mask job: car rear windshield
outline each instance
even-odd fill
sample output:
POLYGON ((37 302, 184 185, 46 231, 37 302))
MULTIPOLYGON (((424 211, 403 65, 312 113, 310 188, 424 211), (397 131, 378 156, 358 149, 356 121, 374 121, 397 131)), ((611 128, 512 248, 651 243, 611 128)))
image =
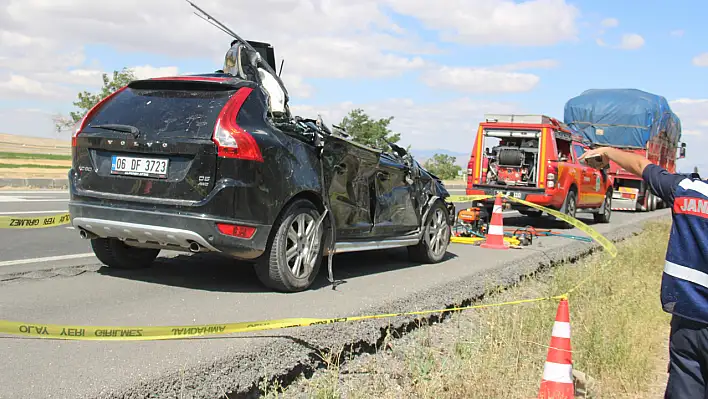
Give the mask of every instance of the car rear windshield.
POLYGON ((203 91, 188 90, 142 89, 127 88, 101 107, 84 131, 97 132, 106 132, 98 128, 92 128, 91 125, 108 124, 118 124, 134 126, 139 129, 142 137, 153 139, 166 138, 211 138, 218 115, 234 91, 215 90, 203 91))

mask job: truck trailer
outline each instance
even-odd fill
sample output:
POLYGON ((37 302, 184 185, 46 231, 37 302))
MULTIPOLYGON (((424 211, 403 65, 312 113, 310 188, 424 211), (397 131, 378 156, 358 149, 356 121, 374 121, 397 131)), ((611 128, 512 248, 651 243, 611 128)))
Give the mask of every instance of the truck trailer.
MULTIPOLYGON (((670 172, 676 173, 676 160, 685 157, 686 144, 681 142, 681 123, 679 117, 673 113, 666 99, 662 96, 635 89, 589 89, 567 101, 564 108, 564 122, 572 129, 580 133, 593 147, 610 146, 641 155, 670 172)), ((660 198, 652 193, 642 179, 633 175, 611 161, 608 172, 614 179, 612 210, 635 211, 652 211, 665 207, 660 198)))

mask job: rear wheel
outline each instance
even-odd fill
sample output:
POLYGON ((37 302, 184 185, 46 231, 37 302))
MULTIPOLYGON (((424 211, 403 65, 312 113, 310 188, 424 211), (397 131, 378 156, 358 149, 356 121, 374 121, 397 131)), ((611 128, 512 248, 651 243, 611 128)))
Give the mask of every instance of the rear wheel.
POLYGON ((424 226, 423 236, 417 245, 408 247, 409 259, 416 262, 427 263, 437 263, 441 261, 445 255, 450 241, 451 233, 451 228, 448 222, 448 214, 447 210, 441 201, 436 201, 431 207, 426 219, 424 226))
POLYGON ((650 211, 655 211, 657 208, 657 204, 658 200, 657 196, 652 193, 654 192, 649 191, 650 199, 650 211))
POLYGON ((118 269, 139 269, 149 267, 159 254, 160 250, 156 249, 138 248, 129 246, 120 240, 113 238, 97 238, 91 240, 91 245, 94 253, 99 260, 107 266, 118 269))
MULTIPOLYGON (((575 190, 570 190, 568 193, 565 201, 561 211, 563 213, 567 216, 572 218, 576 218, 577 206, 577 196, 575 190)), ((562 221, 562 226, 565 228, 570 229, 574 227, 572 224, 562 221)))
POLYGON ((305 290, 312 284, 318 273, 321 264, 323 247, 322 240, 324 228, 320 227, 316 232, 316 226, 320 214, 314 205, 306 200, 296 200, 284 211, 279 223, 274 228, 274 234, 266 250, 265 256, 255 264, 255 271, 260 281, 269 288, 285 292, 295 292, 305 290))
POLYGON ((594 221, 597 223, 609 223, 610 221, 612 210, 611 211, 612 197, 612 192, 608 191, 605 196, 604 201, 599 213, 593 214, 594 221))

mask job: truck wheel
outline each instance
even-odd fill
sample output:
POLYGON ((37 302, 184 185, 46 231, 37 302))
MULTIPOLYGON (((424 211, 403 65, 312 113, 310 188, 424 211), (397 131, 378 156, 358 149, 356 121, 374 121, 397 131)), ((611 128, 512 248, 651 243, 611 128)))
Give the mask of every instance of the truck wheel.
POLYGON ((317 276, 322 260, 322 252, 324 247, 322 240, 324 228, 320 226, 319 233, 314 230, 320 214, 314 205, 306 200, 296 200, 284 210, 282 215, 273 227, 274 232, 263 257, 257 261, 254 267, 257 276, 262 283, 269 288, 284 292, 295 292, 307 289, 317 276))
POLYGON ((418 244, 413 246, 408 247, 409 260, 422 263, 437 263, 441 261, 445 255, 451 238, 451 228, 448 222, 448 217, 447 210, 441 201, 436 201, 431 207, 426 219, 424 226, 423 236, 418 244))
POLYGON ((604 202, 600 209, 600 213, 593 214, 594 221, 597 223, 609 223, 610 221, 612 210, 611 211, 612 197, 612 192, 608 191, 605 196, 604 202))
MULTIPOLYGON (((572 218, 576 218, 577 206, 577 198, 576 194, 574 190, 570 190, 567 195, 566 199, 562 207, 561 212, 568 216, 572 218)), ((570 229, 575 228, 572 224, 562 221, 563 228, 570 229)))
POLYGON ((99 260, 108 267, 119 269, 140 269, 149 267, 159 254, 160 249, 138 248, 129 246, 120 240, 113 238, 96 238, 91 240, 91 246, 94 253, 99 260))
POLYGON ((649 203, 649 210, 651 211, 655 211, 657 208, 657 200, 658 198, 652 193, 654 192, 649 191, 650 198, 649 203))

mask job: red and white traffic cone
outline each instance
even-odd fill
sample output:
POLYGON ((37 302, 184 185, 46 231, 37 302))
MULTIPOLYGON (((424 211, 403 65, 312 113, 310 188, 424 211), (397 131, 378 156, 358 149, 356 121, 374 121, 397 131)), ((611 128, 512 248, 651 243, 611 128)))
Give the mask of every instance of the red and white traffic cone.
POLYGON ((486 241, 479 246, 483 248, 507 250, 510 247, 505 243, 504 239, 503 216, 501 195, 497 194, 487 233, 486 241))
POLYGON ((565 298, 560 300, 552 332, 552 335, 545 365, 538 398, 541 399, 573 399, 575 394, 573 379, 572 362, 571 343, 570 338, 571 332, 569 320, 569 311, 568 302, 565 298))

